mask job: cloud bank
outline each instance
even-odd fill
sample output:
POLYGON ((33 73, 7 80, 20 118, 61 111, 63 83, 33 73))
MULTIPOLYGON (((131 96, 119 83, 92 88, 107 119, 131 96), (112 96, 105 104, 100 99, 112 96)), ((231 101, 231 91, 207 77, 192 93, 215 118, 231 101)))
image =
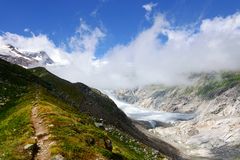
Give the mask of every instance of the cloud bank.
POLYGON ((29 50, 34 51, 45 50, 49 55, 58 65, 48 67, 49 70, 61 77, 74 82, 82 82, 94 87, 101 88, 108 88, 131 87, 148 84, 159 83, 170 85, 182 84, 187 82, 187 75, 191 73, 206 72, 228 70, 234 71, 240 69, 240 13, 236 13, 226 17, 216 17, 212 19, 203 19, 198 28, 180 27, 174 27, 163 15, 159 14, 154 17, 152 26, 144 30, 140 33, 131 41, 127 45, 118 44, 112 48, 100 59, 94 57, 96 48, 104 37, 105 33, 98 27, 91 27, 81 20, 80 25, 77 29, 75 35, 69 38, 68 42, 62 46, 57 46, 45 35, 33 35, 30 37, 24 37, 20 35, 10 33, 6 33, 0 36, 0 45, 10 43, 23 50, 29 50), (70 48, 70 52, 65 49, 70 48))

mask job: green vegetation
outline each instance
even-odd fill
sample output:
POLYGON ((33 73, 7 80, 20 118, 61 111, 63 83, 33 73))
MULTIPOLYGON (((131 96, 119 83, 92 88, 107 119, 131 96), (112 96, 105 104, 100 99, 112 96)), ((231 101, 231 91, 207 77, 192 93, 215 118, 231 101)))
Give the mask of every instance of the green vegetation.
POLYGON ((42 92, 41 97, 38 103, 40 107, 40 115, 48 125, 53 126, 49 128, 52 136, 51 140, 57 143, 51 149, 52 155, 59 154, 59 153, 68 159, 90 159, 103 158, 126 159, 147 159, 143 157, 148 157, 148 159, 160 159, 160 154, 153 154, 153 150, 138 142, 129 136, 120 131, 115 128, 110 126, 111 130, 107 131, 95 127, 93 118, 90 117, 84 114, 80 114, 76 111, 66 104, 57 100, 46 93, 42 92), (113 146, 113 151, 111 152, 105 148, 104 143, 104 139, 111 139, 113 146))
POLYGON ((115 128, 110 128, 108 136, 109 135, 113 140, 114 148, 113 150, 119 153, 125 153, 127 158, 130 159, 161 159, 165 157, 158 152, 157 151, 145 146, 137 141, 126 134, 122 133, 122 132, 115 128))
POLYGON ((51 74, 42 68, 28 70, 1 60, 0 61, 0 130, 0 159, 32 159, 31 153, 23 148, 28 144, 32 144, 36 143, 34 137, 35 133, 31 119, 31 114, 33 106, 38 106, 38 115, 43 120, 43 124, 48 128, 52 144, 50 148, 51 157, 58 154, 63 156, 67 159, 94 159, 98 158, 107 159, 162 159, 163 157, 157 152, 139 142, 127 134, 122 132, 112 125, 108 124, 106 130, 98 128, 94 125, 94 120, 99 118, 93 115, 89 115, 84 112, 80 112, 82 108, 90 110, 98 105, 98 111, 95 107, 96 112, 96 116, 104 114, 108 115, 109 119, 120 118, 114 115, 123 114, 115 109, 112 102, 107 97, 103 96, 97 91, 79 83, 75 84, 65 81, 51 74), (105 140, 110 140, 113 147, 111 152, 105 145, 105 140))
MULTIPOLYGON (((27 81, 23 79, 25 78, 29 78, 29 76, 22 78, 20 78, 14 75, 13 72, 7 72, 7 65, 1 65, 0 70, 0 75, 1 73, 0 80, 0 159, 31 159, 31 157, 27 151, 23 149, 24 145, 33 141, 34 140, 30 138, 34 135, 34 133, 30 119, 30 114, 32 105, 31 104, 32 100, 31 91, 28 86, 27 81), (29 93, 27 97, 26 93, 29 93)), ((9 64, 9 68, 12 68, 14 72, 18 68, 13 65, 9 64)), ((22 73, 24 74, 28 72, 27 71, 22 73)))
POLYGON ((8 108, 4 108, 4 110, 1 110, 0 119, 0 159, 29 159, 31 158, 27 151, 23 149, 24 145, 33 141, 31 138, 34 134, 33 128, 31 126, 30 115, 31 107, 31 103, 27 103, 27 101, 25 100, 18 100, 18 104, 17 104, 9 109, 8 108))
MULTIPOLYGON (((54 98, 46 94, 39 96, 42 97, 38 104, 40 108, 40 115, 48 125, 53 127, 49 127, 52 142, 53 141, 57 143, 51 147, 51 154, 54 155, 59 154, 59 153, 68 159, 89 159, 104 158, 104 155, 101 153, 108 152, 104 145, 104 138, 107 138, 107 133, 100 129, 95 127, 92 118, 86 115, 82 114, 78 114, 70 107, 66 104, 58 101, 54 98)), ((113 156, 114 153, 110 152, 108 156, 113 156)))
POLYGON ((73 102, 74 101, 77 101, 78 103, 82 103, 84 95, 82 92, 79 92, 78 88, 73 84, 58 77, 54 75, 49 72, 44 68, 40 67, 29 70, 33 73, 33 74, 37 76, 47 83, 47 88, 56 94, 58 94, 59 97, 63 97, 64 93, 66 96, 66 98, 71 98, 73 102))
POLYGON ((227 72, 220 74, 220 78, 213 77, 206 81, 205 84, 199 87, 198 92, 197 94, 203 97, 203 98, 210 99, 214 98, 227 90, 239 84, 240 84, 240 73, 227 72))

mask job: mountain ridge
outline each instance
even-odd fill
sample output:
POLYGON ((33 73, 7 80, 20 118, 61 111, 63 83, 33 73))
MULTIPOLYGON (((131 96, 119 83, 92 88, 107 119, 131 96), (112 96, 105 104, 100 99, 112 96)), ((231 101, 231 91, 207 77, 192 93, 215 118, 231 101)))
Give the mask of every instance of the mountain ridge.
POLYGON ((19 51, 19 49, 10 44, 6 44, 8 45, 4 45, 0 46, 0 58, 5 60, 11 63, 20 65, 21 66, 27 68, 32 68, 40 66, 44 66, 53 64, 54 62, 48 55, 47 53, 43 51, 37 52, 19 51))
MULTIPOLYGON (((52 157, 61 154, 64 158, 78 157, 81 152, 83 157, 88 155, 84 148, 81 149, 81 145, 85 146, 85 141, 95 141, 94 146, 90 145, 91 156, 92 155, 108 158, 113 157, 123 159, 142 159, 138 156, 148 157, 148 159, 161 159, 162 153, 173 159, 182 159, 177 150, 173 147, 160 140, 156 141, 148 137, 136 129, 132 123, 123 112, 119 110, 115 104, 106 96, 101 95, 99 91, 90 88, 83 84, 79 83, 73 84, 57 77, 43 68, 37 68, 28 70, 0 59, 1 70, 0 68, 1 96, 1 108, 0 113, 10 112, 1 116, 2 122, 0 128, 7 126, 17 125, 16 130, 25 129, 26 133, 25 138, 20 136, 21 141, 17 145, 13 143, 13 148, 9 146, 0 151, 0 155, 7 157, 19 152, 14 148, 18 148, 22 153, 18 156, 23 156, 27 160, 30 154, 22 149, 24 145, 35 144, 32 127, 26 128, 32 125, 30 121, 31 109, 36 102, 32 100, 36 99, 36 92, 39 92, 39 115, 44 119, 48 126, 57 126, 49 129, 54 141, 58 142, 56 146, 51 149, 52 157), (100 130, 94 127, 93 121, 91 117, 98 119, 103 119, 106 126, 113 127, 110 132, 100 130), (11 117, 15 114, 18 115, 18 109, 25 111, 21 113, 28 113, 24 119, 26 123, 21 125, 24 128, 20 128, 17 124, 11 123, 19 116, 11 117), (107 151, 102 143, 104 137, 111 140, 113 144, 113 152, 107 151), (81 129, 85 133, 87 137, 83 137, 83 142, 76 143, 72 142, 70 138, 76 139, 80 135, 81 129), (156 151, 151 151, 147 146, 159 151, 157 154, 151 154, 156 151), (76 155, 74 148, 83 150, 76 155), (125 142, 120 140, 122 136, 127 138, 125 142), (65 148, 65 145, 71 145, 73 148, 65 148), (58 122, 62 121, 68 125, 65 126, 58 122), (10 118, 13 120, 10 124, 8 120, 10 118), (17 107, 19 103, 23 107, 17 107), (75 125, 72 128, 71 122, 75 125), (68 133, 70 137, 64 135, 68 133), (85 125, 88 129, 84 129, 85 125), (146 153, 143 149, 146 148, 146 153), (88 139, 89 136, 93 138, 88 139), (59 139, 56 137, 63 137, 59 139), (132 146, 134 148, 128 148, 132 146), (78 120, 78 115, 80 119, 78 120)), ((14 131, 14 128, 8 127, 5 132, 1 133, 0 137, 4 138, 6 133, 11 137, 13 142, 15 141, 13 137, 16 137, 15 132, 7 132, 9 129, 14 131)), ((9 145, 7 139, 2 139, 0 145, 9 145)), ((24 159, 20 157, 19 159, 24 159)))
POLYGON ((191 85, 183 86, 175 86, 171 87, 162 85, 152 85, 131 89, 123 89, 115 91, 115 96, 120 100, 139 106, 158 111, 177 113, 194 113, 194 118, 186 121, 179 121, 167 126, 160 126, 149 130, 153 133, 187 154, 191 156, 202 156, 211 159, 230 159, 239 158, 239 140, 240 104, 239 98, 240 92, 240 72, 236 71, 236 72, 225 71, 223 72, 216 72, 200 74, 196 76, 194 81, 191 85))

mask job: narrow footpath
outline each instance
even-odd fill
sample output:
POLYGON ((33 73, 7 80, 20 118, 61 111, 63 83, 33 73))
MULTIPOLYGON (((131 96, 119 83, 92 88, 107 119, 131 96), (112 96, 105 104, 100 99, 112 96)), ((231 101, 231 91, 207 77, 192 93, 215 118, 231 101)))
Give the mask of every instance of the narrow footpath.
POLYGON ((34 155, 33 159, 36 160, 49 160, 50 158, 50 148, 51 142, 49 139, 49 133, 48 129, 45 125, 42 118, 39 115, 38 107, 39 107, 37 103, 36 102, 33 106, 31 116, 32 123, 35 131, 35 135, 37 142, 38 150, 36 154, 34 155))

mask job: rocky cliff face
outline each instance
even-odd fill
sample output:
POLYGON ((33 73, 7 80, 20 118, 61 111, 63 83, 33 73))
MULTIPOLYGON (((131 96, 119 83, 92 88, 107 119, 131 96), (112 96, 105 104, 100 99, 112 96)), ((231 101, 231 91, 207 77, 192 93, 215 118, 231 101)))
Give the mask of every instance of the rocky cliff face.
POLYGON ((118 99, 147 108, 163 111, 171 112, 194 113, 197 115, 193 120, 177 122, 171 126, 159 127, 149 130, 161 138, 172 144, 182 150, 188 155, 216 159, 234 159, 240 157, 240 84, 240 73, 233 73, 225 72, 221 73, 202 74, 195 77, 192 85, 188 86, 182 86, 168 87, 160 85, 152 85, 139 88, 135 88, 130 90, 125 89, 116 91, 114 92, 118 99))
POLYGON ((28 51, 21 52, 15 47, 9 44, 8 45, 0 46, 0 58, 14 64, 16 64, 26 68, 31 68, 35 67, 44 66, 51 64, 55 63, 54 62, 48 55, 47 53, 43 51, 37 52, 26 52, 28 51))

